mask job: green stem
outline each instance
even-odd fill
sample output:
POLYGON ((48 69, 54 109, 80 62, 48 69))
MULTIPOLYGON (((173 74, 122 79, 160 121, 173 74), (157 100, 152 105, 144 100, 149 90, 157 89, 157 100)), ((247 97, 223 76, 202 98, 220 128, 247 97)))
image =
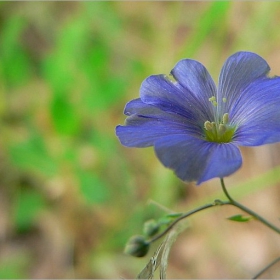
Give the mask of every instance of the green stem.
MULTIPOLYGON (((236 201, 232 198, 226 188, 223 178, 220 178, 222 188, 224 193, 228 199, 230 201, 226 201, 216 200, 212 203, 210 203, 203 205, 183 214, 175 220, 162 232, 151 239, 147 241, 146 240, 147 244, 150 244, 154 242, 162 237, 167 233, 180 221, 196 213, 215 206, 230 205, 234 206, 240 209, 253 217, 277 233, 280 234, 280 229, 266 220, 250 209, 236 201)), ((256 279, 263 273, 275 264, 280 261, 280 257, 279 257, 269 264, 264 268, 256 275, 252 279, 256 279)))
POLYGON ((214 203, 209 203, 202 206, 196 208, 182 215, 171 223, 164 231, 154 237, 150 240, 147 241, 147 243, 151 244, 162 237, 170 230, 180 221, 196 213, 209 208, 216 206, 222 205, 231 204, 231 202, 226 202, 218 200, 215 200, 214 203))
POLYGON ((222 187, 222 188, 226 196, 229 200, 230 203, 227 203, 234 206, 242 210, 256 219, 277 233, 280 234, 280 229, 274 225, 269 222, 265 219, 250 209, 236 201, 230 196, 225 186, 224 179, 222 178, 220 179, 222 187))
POLYGON ((214 203, 209 203, 194 209, 184 214, 175 220, 162 232, 154 237, 150 240, 147 241, 147 243, 151 243, 154 242, 164 236, 170 230, 180 221, 196 213, 209 208, 220 205, 231 205, 236 207, 242 210, 253 217, 257 220, 261 222, 268 227, 279 234, 280 234, 280 229, 275 226, 259 215, 250 209, 236 201, 231 197, 227 190, 225 186, 224 180, 225 179, 221 178, 221 182, 222 188, 225 194, 229 201, 227 201, 215 200, 214 203))
POLYGON ((261 276, 261 275, 275 264, 280 261, 280 257, 277 258, 270 263, 264 268, 253 277, 252 279, 256 279, 261 276))

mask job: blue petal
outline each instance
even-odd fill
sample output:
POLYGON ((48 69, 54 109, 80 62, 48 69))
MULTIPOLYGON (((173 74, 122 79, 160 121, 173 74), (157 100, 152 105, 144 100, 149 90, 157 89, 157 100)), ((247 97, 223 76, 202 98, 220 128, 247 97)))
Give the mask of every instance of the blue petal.
POLYGON ((142 84, 140 90, 140 97, 143 102, 149 104, 154 105, 165 111, 172 112, 182 115, 196 123, 203 125, 206 120, 214 121, 213 107, 208 99, 216 94, 216 88, 212 79, 203 65, 195 61, 186 59, 179 62, 171 72, 175 81, 164 75, 156 75, 148 77, 142 84))
POLYGON ((126 126, 116 126, 116 133, 123 145, 130 147, 145 147, 154 145, 156 140, 167 135, 188 134, 198 137, 202 137, 202 130, 199 126, 195 126, 184 117, 180 115, 163 111, 154 106, 145 104, 139 99, 135 99, 127 104, 125 110, 125 114, 129 116, 126 120, 126 126))
POLYGON ((242 94, 242 96, 233 107, 230 113, 233 121, 238 127, 237 131, 236 131, 234 140, 239 145, 253 146, 271 143, 280 141, 280 80, 279 76, 274 78, 265 78, 256 80, 254 83, 250 84, 242 94))
POLYGON ((204 104, 203 105, 204 110, 208 111, 212 111, 213 107, 209 101, 212 96, 216 96, 216 90, 217 92, 216 86, 212 78, 206 68, 199 62, 194 60, 188 59, 183 59, 177 63, 171 73, 173 76, 181 86, 190 92, 195 96, 197 101, 204 104))
POLYGON ((142 102, 140 98, 136 98, 138 99, 134 99, 127 103, 124 110, 124 114, 128 116, 139 113, 140 112, 144 109, 146 108, 151 110, 156 109, 154 106, 144 106, 144 103, 142 102))
POLYGON ((228 112, 230 108, 235 101, 239 99, 243 92, 246 87, 257 79, 265 77, 269 71, 270 67, 264 59, 258 55, 254 53, 248 52, 238 52, 228 58, 225 63, 223 67, 219 78, 218 95, 218 101, 220 108, 222 114, 228 112), (226 104, 221 100, 226 97, 226 104))
POLYGON ((186 135, 177 135, 175 136, 167 136, 156 141, 155 145, 155 149, 157 156, 163 164, 165 166, 174 170, 177 176, 184 181, 195 181, 199 184, 207 180, 217 177, 221 178, 229 175, 236 171, 242 165, 242 158, 239 149, 233 144, 228 143, 226 144, 220 144, 209 142, 186 135))

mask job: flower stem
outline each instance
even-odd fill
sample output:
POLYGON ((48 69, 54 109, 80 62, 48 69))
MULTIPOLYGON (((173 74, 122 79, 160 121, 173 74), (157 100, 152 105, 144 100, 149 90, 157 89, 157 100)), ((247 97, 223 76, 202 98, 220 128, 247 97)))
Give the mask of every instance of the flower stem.
POLYGON ((206 204, 189 211, 184 214, 183 214, 175 220, 162 232, 155 236, 149 240, 146 240, 147 244, 150 244, 156 241, 162 237, 166 234, 180 221, 194 214, 212 207, 226 205, 231 205, 236 207, 242 210, 274 231, 279 234, 280 234, 280 229, 275 226, 259 215, 250 209, 236 201, 231 197, 226 188, 223 178, 220 178, 223 191, 228 199, 230 201, 223 201, 218 199, 216 200, 212 203, 208 203, 206 204))
POLYGON ((175 220, 162 232, 146 242, 151 243, 152 243, 164 236, 167 232, 173 228, 178 222, 196 213, 209 208, 216 206, 228 204, 232 204, 231 203, 226 201, 226 202, 220 200, 216 200, 212 203, 209 203, 202 206, 196 208, 183 214, 175 220))
POLYGON ((256 219, 277 233, 280 234, 280 228, 279 228, 272 224, 262 217, 250 209, 236 201, 231 197, 226 188, 223 178, 220 178, 222 188, 224 193, 229 200, 229 202, 228 204, 232 205, 242 210, 256 219))
POLYGON ((264 268, 253 277, 252 279, 256 279, 261 276, 261 275, 275 264, 280 261, 280 257, 277 258, 270 263, 264 268))
POLYGON ((178 218, 172 223, 162 232, 150 240, 149 243, 151 243, 159 239, 163 236, 180 221, 183 219, 188 217, 195 213, 196 213, 205 209, 207 209, 215 205, 209 203, 202 206, 194 209, 184 214, 178 218))

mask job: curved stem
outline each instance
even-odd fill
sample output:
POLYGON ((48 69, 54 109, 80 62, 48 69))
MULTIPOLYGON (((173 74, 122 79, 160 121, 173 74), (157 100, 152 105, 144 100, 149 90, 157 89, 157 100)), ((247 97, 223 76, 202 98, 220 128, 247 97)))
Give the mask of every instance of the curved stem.
POLYGON ((212 203, 209 203, 202 206, 196 208, 182 215, 171 223, 164 231, 154 237, 150 240, 147 241, 147 243, 151 243, 159 239, 163 236, 170 230, 180 221, 196 213, 209 208, 216 206, 222 205, 231 204, 231 202, 216 200, 212 203))
POLYGON ((256 279, 260 276, 266 271, 270 268, 275 264, 280 261, 280 257, 277 258, 270 263, 264 268, 253 277, 252 279, 256 279))
POLYGON ((250 209, 236 201, 230 196, 225 186, 225 184, 223 178, 220 179, 222 187, 222 188, 226 196, 229 199, 230 203, 228 203, 242 210, 250 215, 277 233, 280 234, 280 228, 279 228, 272 224, 262 217, 250 209))
MULTIPOLYGON (((196 213, 215 206, 230 205, 234 206, 240 209, 265 225, 277 233, 280 234, 280 228, 279 228, 272 224, 262 217, 250 209, 236 201, 232 198, 226 188, 223 178, 220 178, 222 188, 224 193, 228 199, 230 201, 222 201, 218 199, 213 202, 214 203, 209 203, 202 206, 196 208, 183 214, 171 223, 165 230, 146 242, 148 244, 152 244, 150 243, 154 242, 162 237, 167 233, 180 221, 196 213)), ((279 257, 273 261, 264 268, 257 274, 252 279, 256 279, 262 274, 275 264, 280 261, 280 257, 279 257)))

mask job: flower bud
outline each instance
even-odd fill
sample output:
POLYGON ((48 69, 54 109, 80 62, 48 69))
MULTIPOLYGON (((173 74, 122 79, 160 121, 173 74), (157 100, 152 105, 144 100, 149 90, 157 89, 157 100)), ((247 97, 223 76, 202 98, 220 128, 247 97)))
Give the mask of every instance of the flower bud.
POLYGON ((127 243, 124 250, 125 253, 136 257, 142 257, 146 255, 149 249, 149 243, 147 243, 144 237, 145 236, 132 236, 127 243))
POLYGON ((144 223, 144 227, 143 230, 144 234, 148 237, 152 237, 153 236, 159 231, 160 226, 154 219, 150 219, 152 220, 149 220, 144 223))

